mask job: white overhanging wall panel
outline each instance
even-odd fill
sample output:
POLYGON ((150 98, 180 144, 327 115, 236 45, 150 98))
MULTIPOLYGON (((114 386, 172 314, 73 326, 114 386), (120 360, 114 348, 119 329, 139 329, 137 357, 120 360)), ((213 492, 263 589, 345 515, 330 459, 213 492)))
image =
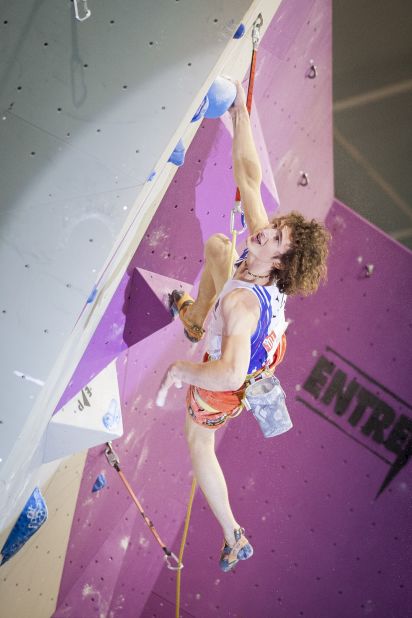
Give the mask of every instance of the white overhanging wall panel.
POLYGON ((25 1, 3 4, 0 28, 0 143, 2 191, 0 213, 0 316, 2 397, 0 451, 0 528, 18 511, 36 481, 45 427, 176 169, 166 162, 181 136, 188 146, 198 126, 189 122, 215 77, 222 72, 241 79, 247 68, 251 51, 250 29, 259 12, 264 14, 263 34, 281 1, 213 0, 138 0, 89 2, 93 15, 82 24, 74 19, 73 4, 68 1, 25 1), (233 34, 242 21, 248 30, 243 40, 233 40, 233 34), (99 282, 97 295, 93 303, 84 305, 95 284, 99 282), (157 174, 148 182, 153 169, 157 174))

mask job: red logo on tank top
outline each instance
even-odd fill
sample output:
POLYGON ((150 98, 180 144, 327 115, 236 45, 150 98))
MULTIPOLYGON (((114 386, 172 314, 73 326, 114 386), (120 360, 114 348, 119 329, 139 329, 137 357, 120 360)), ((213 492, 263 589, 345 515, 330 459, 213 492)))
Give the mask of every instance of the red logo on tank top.
POLYGON ((276 335, 274 331, 271 331, 268 335, 263 342, 263 346, 268 353, 273 349, 276 339, 276 335))

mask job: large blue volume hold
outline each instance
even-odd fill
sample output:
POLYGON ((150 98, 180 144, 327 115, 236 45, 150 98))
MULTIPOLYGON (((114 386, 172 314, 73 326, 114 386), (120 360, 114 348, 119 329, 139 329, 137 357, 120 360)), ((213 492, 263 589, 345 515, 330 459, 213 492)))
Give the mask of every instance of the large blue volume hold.
POLYGON ((46 503, 38 487, 36 487, 27 502, 16 523, 10 533, 1 551, 2 558, 1 565, 8 561, 11 557, 19 551, 23 546, 38 530, 43 524, 47 520, 48 512, 46 503))
POLYGON ((222 77, 217 77, 211 86, 207 94, 209 104, 204 117, 211 119, 220 117, 227 111, 234 101, 236 97, 236 86, 232 80, 222 77))

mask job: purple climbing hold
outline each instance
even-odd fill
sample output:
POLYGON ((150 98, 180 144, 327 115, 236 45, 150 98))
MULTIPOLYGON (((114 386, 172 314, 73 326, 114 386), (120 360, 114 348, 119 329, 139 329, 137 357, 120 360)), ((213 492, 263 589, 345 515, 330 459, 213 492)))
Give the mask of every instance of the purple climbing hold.
POLYGON ((242 24, 240 24, 233 37, 235 39, 239 39, 243 37, 245 33, 245 26, 242 24))

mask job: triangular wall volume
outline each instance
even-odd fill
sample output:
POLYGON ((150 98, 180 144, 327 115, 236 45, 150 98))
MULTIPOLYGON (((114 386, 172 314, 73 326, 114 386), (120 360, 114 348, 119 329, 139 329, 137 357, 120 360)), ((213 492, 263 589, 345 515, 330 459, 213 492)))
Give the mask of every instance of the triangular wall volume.
POLYGON ((119 437, 123 434, 123 428, 119 390, 116 367, 116 361, 113 361, 52 417, 47 429, 45 450, 43 461, 48 462, 78 452, 119 437))

